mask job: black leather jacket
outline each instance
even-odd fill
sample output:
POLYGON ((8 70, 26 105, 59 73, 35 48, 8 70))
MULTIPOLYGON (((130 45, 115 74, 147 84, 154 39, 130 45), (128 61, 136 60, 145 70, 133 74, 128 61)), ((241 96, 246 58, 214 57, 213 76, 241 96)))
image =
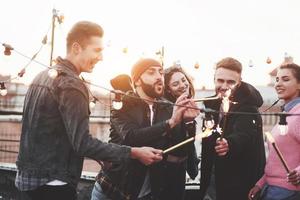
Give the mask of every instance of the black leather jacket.
POLYGON ((81 174, 83 163, 83 158, 88 157, 97 160, 105 160, 122 163, 130 158, 130 148, 125 146, 121 147, 115 144, 111 144, 104 143, 92 137, 89 133, 89 97, 87 88, 79 78, 75 67, 67 60, 60 58, 58 64, 54 67, 64 72, 55 79, 48 78, 48 70, 41 72, 33 81, 26 95, 23 113, 22 130, 19 153, 17 161, 17 166, 19 171, 32 177, 39 178, 57 179, 69 183, 75 187, 77 184, 81 174))
MULTIPOLYGON (((160 149, 165 149, 178 143, 187 137, 187 132, 185 127, 181 123, 170 130, 166 122, 172 115, 172 106, 164 104, 153 104, 154 111, 153 126, 150 125, 150 112, 148 104, 141 100, 129 97, 128 99, 123 100, 124 105, 120 111, 112 110, 111 119, 111 135, 110 133, 111 142, 132 146, 149 146, 160 149)), ((176 180, 174 179, 169 179, 165 177, 166 170, 169 170, 166 159, 160 162, 147 167, 137 161, 131 160, 126 166, 112 163, 112 167, 104 170, 104 172, 118 188, 131 196, 131 199, 136 199, 143 184, 147 168, 149 169, 150 175, 151 190, 154 199, 164 199, 166 193, 172 193, 172 191, 167 191, 164 189, 176 180)), ((186 146, 170 154, 178 156, 186 156, 190 148, 186 146)), ((173 178, 175 178, 178 174, 175 169, 173 178)), ((135 95, 137 94, 131 93, 130 95, 135 95)), ((181 164, 185 165, 186 161, 181 164)))

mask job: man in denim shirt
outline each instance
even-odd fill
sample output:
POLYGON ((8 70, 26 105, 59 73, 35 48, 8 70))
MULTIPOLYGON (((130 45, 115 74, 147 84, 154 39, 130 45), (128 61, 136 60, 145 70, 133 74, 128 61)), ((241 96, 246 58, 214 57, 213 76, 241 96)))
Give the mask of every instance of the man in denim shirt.
POLYGON ((67 55, 65 59, 59 57, 57 65, 53 67, 58 73, 57 77, 53 79, 48 76, 50 70, 46 70, 37 75, 33 81, 27 93, 24 104, 22 130, 19 153, 17 161, 18 170, 15 183, 18 189, 31 199, 76 199, 76 186, 80 177, 82 169, 84 156, 93 159, 121 163, 131 158, 140 160, 144 164, 148 165, 162 159, 161 151, 150 147, 133 148, 104 143, 92 137, 89 133, 89 96, 87 88, 78 75, 82 72, 92 72, 96 63, 102 59, 103 41, 102 43, 103 31, 99 25, 92 22, 82 21, 75 24, 68 34, 67 39, 67 55))

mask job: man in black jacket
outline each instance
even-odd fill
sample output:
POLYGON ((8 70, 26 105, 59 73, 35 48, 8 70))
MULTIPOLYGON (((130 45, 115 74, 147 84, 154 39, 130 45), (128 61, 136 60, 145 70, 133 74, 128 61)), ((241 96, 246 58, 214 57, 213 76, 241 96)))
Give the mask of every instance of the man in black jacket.
POLYGON ((127 162, 130 158, 137 159, 145 164, 149 164, 162 159, 161 150, 157 150, 150 147, 134 148, 104 143, 92 137, 89 133, 89 95, 88 90, 84 83, 79 77, 81 72, 91 72, 98 61, 102 60, 103 41, 102 43, 103 32, 102 27, 95 23, 86 21, 82 21, 75 24, 67 36, 67 55, 65 59, 59 57, 57 65, 52 69, 43 71, 35 77, 27 92, 24 104, 19 154, 16 165, 18 169, 15 183, 17 188, 26 196, 30 199, 39 200, 67 199, 71 200, 76 199, 76 187, 82 171, 84 157, 88 157, 96 160, 104 160, 119 163, 127 162))
MULTIPOLYGON (((246 115, 230 113, 226 115, 221 114, 213 114, 212 117, 216 124, 215 129, 218 124, 222 130, 224 138, 221 139, 219 134, 214 134, 207 138, 203 138, 202 145, 201 176, 200 186, 201 200, 203 198, 211 181, 215 181, 216 187, 216 196, 217 200, 247 200, 247 195, 250 190, 263 173, 265 162, 265 157, 264 144, 262 130, 262 119, 260 115, 246 115), (212 172, 215 176, 215 180, 211 180, 212 172)), ((234 103, 230 103, 229 112, 239 112, 258 113, 258 108, 262 105, 263 100, 259 92, 251 85, 241 81, 241 76, 242 66, 240 62, 235 59, 229 57, 223 59, 217 63, 214 80, 215 84, 216 95, 223 96, 231 89, 231 96, 228 98, 234 103)), ((222 99, 218 100, 205 102, 206 107, 219 111, 223 111, 222 99)))
MULTIPOLYGON (((199 111, 182 107, 173 107, 167 104, 158 103, 155 101, 161 101, 164 90, 163 71, 162 65, 154 59, 145 58, 138 61, 132 68, 131 78, 136 91, 136 93, 131 92, 122 99, 124 104, 121 110, 113 110, 111 117, 111 142, 129 145, 130 146, 149 146, 162 149, 167 148, 183 140, 187 137, 187 127, 185 127, 184 121, 192 121, 199 113, 199 111)), ((185 177, 185 169, 177 164, 186 161, 187 157, 186 151, 175 151, 165 157, 164 161, 152 165, 148 168, 135 161, 131 161, 126 165, 106 164, 98 176, 92 195, 92 200, 101 199, 111 199, 115 200, 126 199, 141 199, 145 200, 150 199, 178 199, 183 199, 185 180, 178 182, 178 174, 174 170, 177 165, 177 170, 184 170, 185 177), (173 165, 173 176, 170 177, 169 165, 173 165)), ((195 106, 194 102, 183 95, 175 103, 184 105, 195 106)))

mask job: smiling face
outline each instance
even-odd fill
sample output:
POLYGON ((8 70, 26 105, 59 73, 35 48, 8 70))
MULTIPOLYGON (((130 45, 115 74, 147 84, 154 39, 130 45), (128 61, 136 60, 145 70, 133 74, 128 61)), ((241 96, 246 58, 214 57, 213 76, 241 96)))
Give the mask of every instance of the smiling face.
POLYGON ((278 98, 284 100, 285 102, 286 103, 297 97, 299 97, 300 85, 300 81, 298 81, 292 71, 292 69, 282 68, 283 69, 280 68, 277 73, 275 87, 275 89, 278 95, 278 98))
POLYGON ((76 54, 76 65, 80 72, 89 72, 89 73, 93 71, 93 69, 98 62, 103 59, 102 51, 103 49, 103 42, 101 37, 93 36, 87 41, 87 42, 85 46, 79 45, 81 44, 75 43, 73 44, 76 54))
POLYGON ((226 96, 226 91, 231 90, 231 92, 235 92, 233 91, 240 85, 241 81, 241 74, 235 71, 227 69, 221 67, 221 68, 216 69, 215 75, 214 79, 215 85, 216 94, 220 94, 222 96, 226 96))
POLYGON ((184 94, 189 95, 189 92, 190 88, 189 83, 186 77, 183 73, 179 72, 174 72, 176 73, 173 73, 168 84, 168 92, 169 92, 176 98, 178 98, 181 94, 186 93, 184 94))

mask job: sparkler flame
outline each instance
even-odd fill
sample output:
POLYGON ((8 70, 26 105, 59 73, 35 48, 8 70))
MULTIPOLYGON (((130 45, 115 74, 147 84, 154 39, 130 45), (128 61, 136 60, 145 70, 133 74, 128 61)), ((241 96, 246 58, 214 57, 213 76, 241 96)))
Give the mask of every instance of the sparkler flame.
POLYGON ((223 110, 226 114, 227 113, 229 109, 230 105, 230 101, 229 98, 231 94, 232 89, 231 91, 231 89, 228 89, 225 93, 222 100, 223 110))

